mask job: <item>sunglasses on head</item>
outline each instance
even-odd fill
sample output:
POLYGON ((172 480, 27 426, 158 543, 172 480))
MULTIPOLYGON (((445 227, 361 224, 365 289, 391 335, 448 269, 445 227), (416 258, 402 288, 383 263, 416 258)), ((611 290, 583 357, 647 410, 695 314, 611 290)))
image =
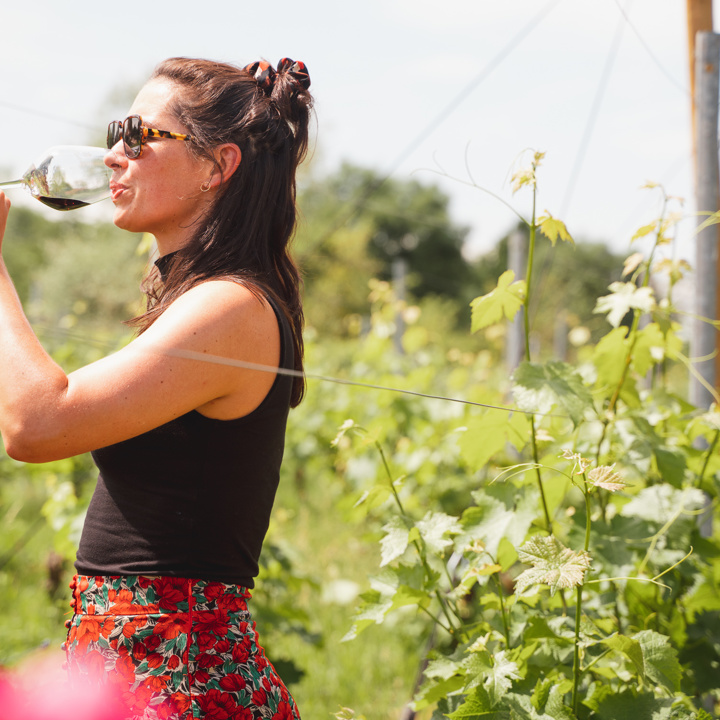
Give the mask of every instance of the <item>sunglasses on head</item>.
POLYGON ((108 150, 113 147, 122 139, 126 158, 133 159, 140 157, 144 145, 148 137, 160 137, 187 141, 191 140, 192 136, 143 126, 141 115, 132 115, 121 121, 114 121, 108 124, 107 143, 108 150))

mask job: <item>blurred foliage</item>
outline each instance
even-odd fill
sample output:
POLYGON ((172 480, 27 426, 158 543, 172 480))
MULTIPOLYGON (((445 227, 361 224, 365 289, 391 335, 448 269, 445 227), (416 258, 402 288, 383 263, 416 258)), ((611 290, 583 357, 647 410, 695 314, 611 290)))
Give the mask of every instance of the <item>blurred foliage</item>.
POLYGON ((349 330, 345 318, 354 315, 367 315, 367 289, 370 278, 390 280, 399 269, 398 261, 402 260, 409 302, 414 303, 431 297, 453 300, 452 314, 445 319, 445 327, 459 327, 469 316, 467 305, 473 296, 474 266, 463 258, 462 249, 467 230, 455 224, 449 215, 449 199, 437 186, 382 178, 376 172, 346 164, 335 174, 305 183, 299 200, 302 216, 296 241, 297 256, 305 274, 307 286, 307 313, 314 326, 333 335, 349 330))

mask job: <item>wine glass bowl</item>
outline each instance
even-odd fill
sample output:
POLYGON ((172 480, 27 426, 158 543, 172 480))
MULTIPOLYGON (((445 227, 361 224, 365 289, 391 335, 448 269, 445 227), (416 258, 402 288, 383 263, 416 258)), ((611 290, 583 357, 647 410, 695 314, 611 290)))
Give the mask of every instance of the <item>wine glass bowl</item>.
POLYGON ((107 151, 102 148, 87 146, 65 146, 53 146, 23 174, 22 179, 0 184, 0 189, 4 187, 23 186, 38 200, 55 209, 62 210, 69 210, 85 206, 110 197, 109 183, 111 171, 103 162, 107 151))

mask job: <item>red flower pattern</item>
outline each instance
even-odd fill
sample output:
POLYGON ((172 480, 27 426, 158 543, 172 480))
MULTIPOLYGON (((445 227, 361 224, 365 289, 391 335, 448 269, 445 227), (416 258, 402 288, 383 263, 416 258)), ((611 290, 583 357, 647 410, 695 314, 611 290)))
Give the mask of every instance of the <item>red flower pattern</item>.
POLYGON ((68 664, 72 676, 106 683, 121 690, 132 720, 300 720, 295 703, 259 645, 256 631, 247 609, 248 590, 237 586, 176 578, 78 577, 74 584, 74 605, 76 612, 68 633, 68 664))

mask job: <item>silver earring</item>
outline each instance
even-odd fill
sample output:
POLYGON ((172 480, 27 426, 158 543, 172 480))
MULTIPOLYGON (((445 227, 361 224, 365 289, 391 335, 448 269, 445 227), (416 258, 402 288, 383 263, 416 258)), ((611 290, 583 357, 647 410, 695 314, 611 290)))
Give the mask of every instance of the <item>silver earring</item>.
POLYGON ((209 191, 210 189, 210 184, 211 186, 210 180, 209 180, 205 182, 200 186, 200 190, 205 193, 209 191))

